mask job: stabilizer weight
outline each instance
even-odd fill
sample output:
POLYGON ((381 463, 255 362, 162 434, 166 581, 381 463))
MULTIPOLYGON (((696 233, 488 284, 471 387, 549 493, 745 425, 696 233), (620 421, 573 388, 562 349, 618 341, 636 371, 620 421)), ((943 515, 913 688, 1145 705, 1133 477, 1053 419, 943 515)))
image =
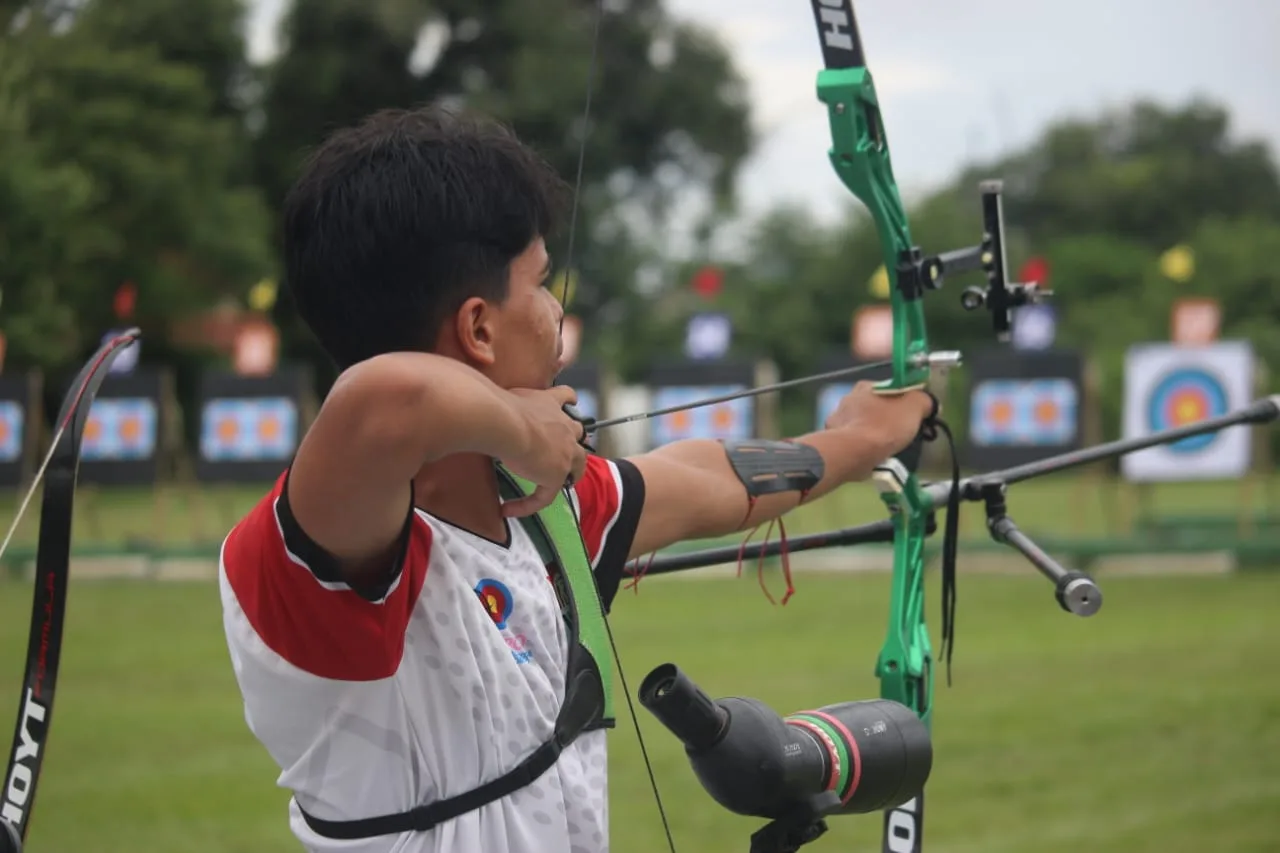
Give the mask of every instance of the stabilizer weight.
POLYGON ((1079 616, 1091 616, 1099 610, 1103 600, 1101 591, 1093 579, 1079 571, 1070 571, 1057 579, 1055 593, 1056 600, 1064 610, 1079 616))

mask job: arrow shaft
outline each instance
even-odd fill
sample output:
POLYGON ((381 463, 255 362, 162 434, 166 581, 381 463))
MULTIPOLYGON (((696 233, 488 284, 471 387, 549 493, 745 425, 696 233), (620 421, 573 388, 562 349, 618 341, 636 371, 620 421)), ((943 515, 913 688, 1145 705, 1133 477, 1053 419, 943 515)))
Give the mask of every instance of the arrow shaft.
POLYGON ((730 401, 764 394, 823 381, 848 377, 890 366, 890 361, 880 361, 799 378, 782 382, 717 396, 655 410, 595 422, 586 427, 587 433, 593 433, 601 429, 644 420, 730 401))

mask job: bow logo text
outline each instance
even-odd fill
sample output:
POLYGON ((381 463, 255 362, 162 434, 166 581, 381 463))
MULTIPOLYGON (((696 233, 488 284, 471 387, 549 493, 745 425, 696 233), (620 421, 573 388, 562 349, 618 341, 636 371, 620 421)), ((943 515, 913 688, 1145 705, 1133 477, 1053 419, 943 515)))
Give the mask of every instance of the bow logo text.
POLYGON ((820 29, 823 42, 826 47, 847 50, 854 50, 853 36, 850 32, 851 17, 845 0, 819 0, 821 7, 819 14, 821 24, 820 29))
POLYGON ((40 754, 40 744, 32 737, 29 726, 32 720, 42 724, 46 719, 47 708, 35 700, 33 692, 28 688, 22 714, 22 722, 18 730, 19 738, 13 769, 7 781, 3 805, 0 809, 0 817, 17 827, 22 824, 35 773, 29 764, 40 754))

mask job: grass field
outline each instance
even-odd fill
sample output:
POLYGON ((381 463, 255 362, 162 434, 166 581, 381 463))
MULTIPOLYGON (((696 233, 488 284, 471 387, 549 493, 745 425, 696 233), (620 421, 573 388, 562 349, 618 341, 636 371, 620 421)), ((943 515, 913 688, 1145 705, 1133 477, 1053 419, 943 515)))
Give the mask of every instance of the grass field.
MULTIPOLYGON (((953 687, 940 672, 934 724, 935 766, 927 791, 926 849, 934 853, 1132 853, 1260 853, 1280 850, 1280 682, 1273 659, 1280 642, 1280 571, 1211 576, 1099 577, 1107 603, 1091 620, 1068 616, 1053 603, 1051 586, 1029 569, 1025 576, 964 575, 962 567, 953 687)), ((72 584, 66 641, 51 742, 28 845, 29 853, 235 853, 298 849, 284 822, 287 794, 274 786, 275 768, 247 731, 223 642, 216 587, 207 582, 86 581, 72 584)), ((713 695, 753 695, 783 712, 878 694, 871 668, 883 636, 888 595, 887 575, 799 573, 796 595, 786 607, 770 606, 751 575, 737 579, 650 579, 620 597, 613 622, 631 690, 654 665, 674 661, 713 695)), ((642 709, 641 723, 679 851, 746 853, 749 835, 762 821, 726 814, 701 790, 675 740, 642 709)), ((630 720, 620 707, 620 726, 611 736, 612 839, 614 853, 651 853, 667 849, 630 720)), ((13 719, 29 616, 30 584, 0 581, 0 726, 13 719)), ((1106 527, 1106 509, 1069 507, 1082 486, 1019 486, 1012 509, 1027 529, 1106 527)), ((836 818, 828 835, 804 850, 819 853, 879 850, 879 815, 836 818)), ((799 528, 882 518, 874 503, 854 494, 834 512, 815 505, 799 528)), ((1172 489, 1158 495, 1162 507, 1224 506, 1200 491, 1172 489)), ((929 578, 928 616, 937 632, 937 576, 929 578)), ((102 512, 121 513, 128 502, 103 500, 102 512)), ((1219 501, 1238 490, 1220 485, 1219 501)))
MULTIPOLYGON (((1274 672, 1274 650, 1280 643, 1280 575, 1104 579, 1107 606, 1092 620, 1075 619, 1057 610, 1040 578, 963 577, 954 687, 939 686, 935 724, 935 767, 928 789, 927 850, 955 853, 1126 851, 1262 853, 1280 848, 1280 683, 1274 672)), ((138 853, 208 853, 298 849, 284 826, 285 794, 274 787, 274 768, 246 731, 220 632, 216 587, 208 583, 160 584, 121 581, 85 583, 74 589, 52 740, 29 842, 29 853, 138 853)), ((881 575, 840 576, 807 574, 798 577, 798 594, 784 609, 768 605, 752 580, 652 580, 618 603, 615 628, 632 690, 654 665, 673 660, 713 695, 754 694, 783 712, 877 693, 870 668, 881 638, 888 579, 881 575)), ((641 723, 677 841, 683 851, 744 851, 758 821, 726 814, 702 792, 674 740, 642 709, 641 723)), ((666 849, 630 721, 610 735, 613 851, 646 853, 666 849)), ((0 586, 0 680, 6 714, 12 714, 26 626, 27 589, 11 583, 0 586)), ((831 832, 808 851, 878 850, 878 816, 836 818, 831 832)))

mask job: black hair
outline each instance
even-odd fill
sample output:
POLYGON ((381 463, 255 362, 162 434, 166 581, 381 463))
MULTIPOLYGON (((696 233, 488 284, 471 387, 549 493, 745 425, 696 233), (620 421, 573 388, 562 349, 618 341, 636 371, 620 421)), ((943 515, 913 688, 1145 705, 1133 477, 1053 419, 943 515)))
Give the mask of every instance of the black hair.
POLYGON ((443 323, 474 295, 500 303, 507 295, 510 263, 538 237, 554 232, 567 200, 567 187, 546 161, 518 140, 509 128, 490 120, 434 107, 376 112, 355 126, 336 131, 307 159, 283 206, 283 248, 286 282, 300 315, 340 369, 387 351, 432 351, 443 323))

